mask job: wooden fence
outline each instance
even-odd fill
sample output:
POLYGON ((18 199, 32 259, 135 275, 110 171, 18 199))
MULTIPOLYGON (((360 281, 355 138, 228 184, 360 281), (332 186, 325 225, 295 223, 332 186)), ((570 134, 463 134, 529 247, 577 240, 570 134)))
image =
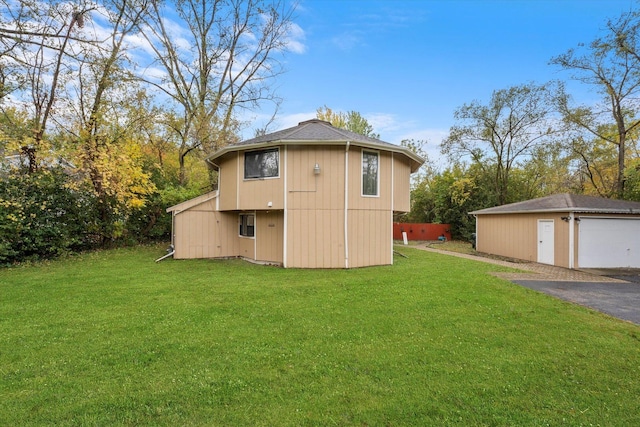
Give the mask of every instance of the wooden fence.
POLYGON ((451 240, 450 225, 446 224, 416 223, 393 223, 393 236, 394 240, 403 240, 402 231, 406 232, 408 240, 440 240, 442 235, 447 240, 451 240))

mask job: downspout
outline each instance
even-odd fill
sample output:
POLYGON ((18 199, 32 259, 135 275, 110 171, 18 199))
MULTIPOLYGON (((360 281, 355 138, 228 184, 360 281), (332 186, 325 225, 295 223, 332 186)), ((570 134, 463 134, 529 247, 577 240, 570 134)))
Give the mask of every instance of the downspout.
POLYGON ((349 154, 350 142, 347 140, 345 148, 345 171, 344 204, 344 240, 345 262, 345 268, 349 269, 349 259, 348 236, 348 192, 349 178, 348 180, 349 154))
POLYGON ((395 153, 391 152, 391 227, 391 231, 390 248, 391 252, 390 255, 391 263, 392 265, 394 260, 393 255, 394 251, 393 244, 393 229, 394 223, 393 219, 394 215, 394 196, 395 196, 394 192, 395 188, 394 177, 394 154, 395 153))
POLYGON ((288 218, 288 208, 287 178, 287 153, 288 155, 287 145, 283 146, 284 154, 283 182, 284 196, 283 194, 284 201, 283 205, 284 209, 283 216, 284 227, 283 234, 283 267, 287 268, 288 264, 287 259, 287 248, 288 226, 287 218, 288 218))
POLYGON ((171 212, 172 217, 171 226, 171 243, 169 249, 167 250, 167 254, 155 260, 156 264, 157 263, 169 257, 173 257, 175 253, 174 238, 174 228, 175 216, 175 212, 171 212))
POLYGON ((253 238, 254 252, 254 261, 258 260, 257 244, 258 226, 258 220, 257 211, 253 210, 254 220, 254 234, 253 238))
POLYGON ((215 211, 219 211, 219 197, 221 185, 220 184, 221 179, 220 172, 220 167, 216 164, 209 160, 209 158, 206 158, 205 161, 212 166, 214 170, 217 170, 218 174, 217 180, 218 179, 217 185, 217 189, 216 190, 218 194, 218 197, 216 197, 215 207, 215 211))
POLYGON ((171 246, 175 247, 175 230, 174 232, 175 226, 175 220, 176 212, 172 212, 171 215, 172 215, 171 228, 171 246))
POLYGON ((156 264, 157 263, 169 257, 171 257, 175 254, 175 250, 173 250, 169 249, 168 253, 165 255, 155 260, 156 264))
POLYGON ((237 169, 236 180, 236 210, 239 209, 240 191, 240 157, 239 153, 236 153, 236 158, 237 160, 236 165, 237 169))
POLYGON ((478 216, 476 215, 474 215, 475 223, 475 236, 473 244, 473 249, 477 251, 478 233, 478 216))
POLYGON ((574 234, 575 220, 575 213, 570 211, 569 216, 569 269, 574 269, 574 258, 575 254, 574 249, 575 251, 574 244, 575 238, 574 234))

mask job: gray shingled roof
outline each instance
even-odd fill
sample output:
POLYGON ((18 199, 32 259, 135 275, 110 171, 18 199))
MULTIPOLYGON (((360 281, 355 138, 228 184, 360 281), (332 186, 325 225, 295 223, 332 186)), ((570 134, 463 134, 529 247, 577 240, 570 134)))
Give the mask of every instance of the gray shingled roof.
POLYGON ((362 135, 354 132, 334 127, 329 122, 316 119, 311 119, 300 123, 296 126, 229 145, 213 153, 208 159, 212 161, 232 151, 244 150, 248 148, 260 148, 270 145, 291 144, 323 144, 327 145, 347 143, 377 149, 401 153, 412 159, 412 172, 420 167, 424 162, 422 158, 407 148, 362 135))
POLYGON ((469 213, 475 215, 492 214, 530 213, 545 212, 568 212, 591 213, 613 213, 640 214, 640 202, 636 202, 581 195, 577 195, 565 193, 495 207, 474 211, 469 213))
POLYGON ((397 147, 397 146, 377 139, 368 137, 360 134, 332 126, 329 122, 317 119, 313 119, 301 122, 296 126, 240 142, 234 145, 246 145, 276 141, 340 141, 361 142, 386 145, 386 146, 397 147))

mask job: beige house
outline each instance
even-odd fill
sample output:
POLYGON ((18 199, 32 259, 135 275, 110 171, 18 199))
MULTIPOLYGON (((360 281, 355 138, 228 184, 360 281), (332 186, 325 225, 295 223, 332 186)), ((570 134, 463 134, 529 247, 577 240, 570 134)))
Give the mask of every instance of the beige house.
POLYGON ((168 208, 173 218, 172 243, 174 247, 174 259, 239 257, 252 261, 299 268, 350 268, 393 263, 393 213, 410 211, 410 175, 422 165, 424 160, 406 148, 337 128, 325 121, 308 120, 297 126, 228 146, 212 154, 206 161, 219 173, 218 190, 168 208))
POLYGON ((570 268, 640 268, 640 203, 581 195, 559 194, 537 199, 470 212, 476 216, 476 249, 480 252, 570 268))

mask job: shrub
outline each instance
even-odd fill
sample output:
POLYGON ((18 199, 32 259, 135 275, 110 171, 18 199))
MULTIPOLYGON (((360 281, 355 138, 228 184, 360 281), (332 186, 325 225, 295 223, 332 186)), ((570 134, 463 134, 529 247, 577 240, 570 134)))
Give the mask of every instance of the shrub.
POLYGON ((154 241, 169 240, 171 231, 171 215, 166 212, 166 208, 190 199, 199 195, 203 192, 200 189, 194 188, 169 186, 149 196, 144 207, 134 210, 129 217, 127 221, 126 228, 127 240, 133 243, 154 241))
POLYGON ((66 185, 68 177, 60 169, 38 171, 31 174, 23 174, 14 170, 0 181, 0 264, 7 264, 23 260, 50 258, 71 250, 80 250, 91 246, 90 229, 89 225, 93 216, 93 198, 90 193, 71 189, 66 185))

